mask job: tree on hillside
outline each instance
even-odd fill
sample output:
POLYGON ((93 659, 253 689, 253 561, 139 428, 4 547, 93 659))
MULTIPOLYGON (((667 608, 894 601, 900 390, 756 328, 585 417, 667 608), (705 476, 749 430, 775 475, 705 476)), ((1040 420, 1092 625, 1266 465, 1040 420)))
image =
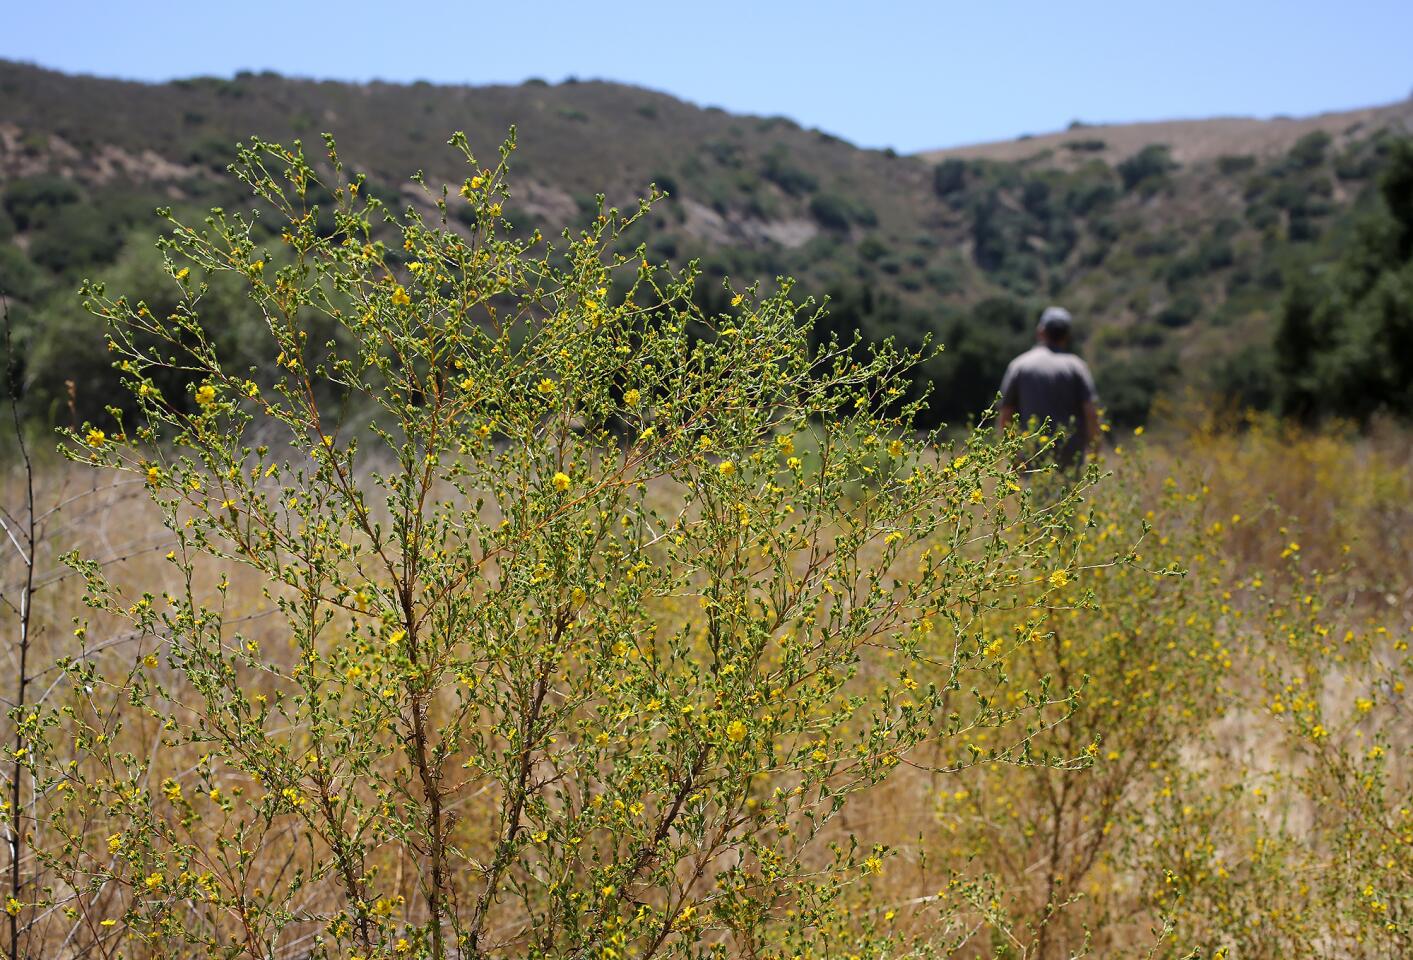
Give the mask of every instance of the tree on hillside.
POLYGON ((1382 409, 1404 416, 1413 415, 1413 139, 1395 145, 1379 187, 1383 207, 1357 230, 1345 256, 1327 276, 1302 276, 1287 290, 1275 345, 1281 407, 1286 413, 1308 419, 1330 414, 1366 419, 1382 409))
POLYGON ((1161 184, 1168 173, 1178 168, 1178 164, 1172 159, 1169 146, 1163 144, 1151 144, 1120 163, 1117 168, 1125 190, 1143 189, 1148 192, 1161 184))

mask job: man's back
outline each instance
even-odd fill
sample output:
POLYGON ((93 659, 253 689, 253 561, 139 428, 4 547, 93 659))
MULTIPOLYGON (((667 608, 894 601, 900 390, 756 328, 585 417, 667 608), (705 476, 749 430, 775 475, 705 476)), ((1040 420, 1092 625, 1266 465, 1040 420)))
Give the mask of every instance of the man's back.
POLYGON ((1015 358, 1007 368, 1001 387, 1003 405, 1015 411, 1021 422, 1049 419, 1056 427, 1065 430, 1069 437, 1059 459, 1069 461, 1081 450, 1085 439, 1085 404, 1098 404, 1097 392, 1087 364, 1075 354, 1041 343, 1015 358))

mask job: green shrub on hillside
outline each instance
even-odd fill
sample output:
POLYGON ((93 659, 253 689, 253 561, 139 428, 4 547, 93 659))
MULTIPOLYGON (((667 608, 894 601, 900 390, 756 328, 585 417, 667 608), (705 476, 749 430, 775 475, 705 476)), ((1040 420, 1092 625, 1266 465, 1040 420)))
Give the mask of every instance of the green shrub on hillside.
POLYGON ((1324 164, 1327 151, 1334 139, 1326 131, 1316 130, 1303 136, 1287 151, 1287 162, 1295 170, 1308 170, 1324 164))
POLYGON ((1256 165, 1256 157, 1249 155, 1222 155, 1217 158, 1216 165, 1219 172, 1226 177, 1252 170, 1256 165))
POLYGON ((11 181, 5 186, 3 196, 3 207, 9 219, 15 228, 23 231, 42 226, 49 222, 59 210, 77 203, 83 198, 76 184, 66 179, 51 174, 11 181))
POLYGON ((962 190, 966 186, 968 167, 966 161, 954 158, 949 158, 935 165, 933 169, 933 189, 937 196, 944 198, 950 198, 962 190))
POLYGON ((784 151, 775 150, 766 155, 760 174, 767 180, 774 183, 787 193, 796 196, 806 195, 818 189, 818 179, 791 163, 784 151))
POLYGON ((1119 163, 1117 170, 1125 190, 1131 191, 1138 189, 1149 191, 1161 184, 1169 173, 1177 169, 1178 165, 1172 160, 1169 146, 1160 144, 1154 144, 1145 147, 1137 153, 1119 163))

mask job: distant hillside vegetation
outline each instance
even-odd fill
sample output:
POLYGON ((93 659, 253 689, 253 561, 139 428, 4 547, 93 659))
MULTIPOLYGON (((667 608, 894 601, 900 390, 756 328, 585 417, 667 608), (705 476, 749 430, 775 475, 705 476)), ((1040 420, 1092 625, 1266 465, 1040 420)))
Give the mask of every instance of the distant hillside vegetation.
POLYGON ((1394 104, 1301 117, 1278 117, 1270 118, 1232 117, 1111 124, 1092 124, 1075 121, 1064 131, 921 152, 920 156, 935 163, 948 158, 1022 161, 1052 150, 1047 162, 1063 165, 1095 156, 1115 164, 1150 144, 1162 143, 1170 146, 1174 159, 1185 164, 1213 161, 1223 156, 1250 155, 1265 157, 1284 152, 1309 133, 1323 132, 1335 138, 1357 138, 1385 129, 1407 129, 1413 120, 1413 102, 1405 101, 1394 104))
MULTIPOLYGON (((1260 404, 1273 400, 1271 338, 1287 285, 1336 258, 1354 224, 1380 207, 1376 182, 1395 140, 1409 129, 1410 105, 1362 111, 1343 120, 1275 121, 1283 137, 1221 134, 1233 121, 1077 129, 1050 137, 915 158, 862 149, 784 118, 737 116, 638 88, 598 81, 482 88, 323 82, 254 73, 152 85, 68 75, 0 60, 0 288, 9 300, 23 357, 15 369, 40 416, 59 420, 100 409, 112 381, 96 324, 80 311, 73 293, 81 276, 102 276, 141 292, 155 282, 154 207, 168 204, 191 219, 212 206, 249 204, 224 169, 238 140, 337 137, 345 160, 390 201, 425 202, 407 179, 421 169, 430 182, 459 183, 467 173, 444 141, 464 129, 479 154, 490 158, 512 124, 519 132, 508 218, 520 228, 557 232, 597 213, 596 192, 623 207, 655 185, 670 194, 633 236, 658 260, 702 262, 704 306, 725 302, 720 281, 797 276, 804 292, 832 298, 831 312, 820 333, 940 341, 948 347, 923 373, 935 389, 934 417, 955 423, 989 404, 1005 362, 1030 339, 1033 316, 1046 301, 1063 302, 1076 313, 1111 414, 1124 423, 1142 421, 1156 391, 1187 385, 1260 404)), ((236 291, 214 290, 205 308, 237 341, 249 308, 236 291)))

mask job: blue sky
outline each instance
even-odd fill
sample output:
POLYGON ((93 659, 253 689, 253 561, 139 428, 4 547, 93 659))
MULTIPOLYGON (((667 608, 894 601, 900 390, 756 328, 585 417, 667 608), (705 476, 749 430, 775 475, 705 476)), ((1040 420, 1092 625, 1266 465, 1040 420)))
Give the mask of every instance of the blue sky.
POLYGON ((252 69, 323 78, 482 84, 527 79, 604 78, 639 84, 738 112, 786 115, 864 145, 910 151, 1061 129, 1074 119, 1096 122, 1224 115, 1297 115, 1390 102, 1413 92, 1413 3, 1408 0, 1186 0, 1182 2, 1007 2, 803 2, 770 0, 680 3, 524 2, 310 3, 257 0, 154 2, 52 0, 42 3, 9 0, 0 37, 0 55, 68 71, 151 80, 252 69))

